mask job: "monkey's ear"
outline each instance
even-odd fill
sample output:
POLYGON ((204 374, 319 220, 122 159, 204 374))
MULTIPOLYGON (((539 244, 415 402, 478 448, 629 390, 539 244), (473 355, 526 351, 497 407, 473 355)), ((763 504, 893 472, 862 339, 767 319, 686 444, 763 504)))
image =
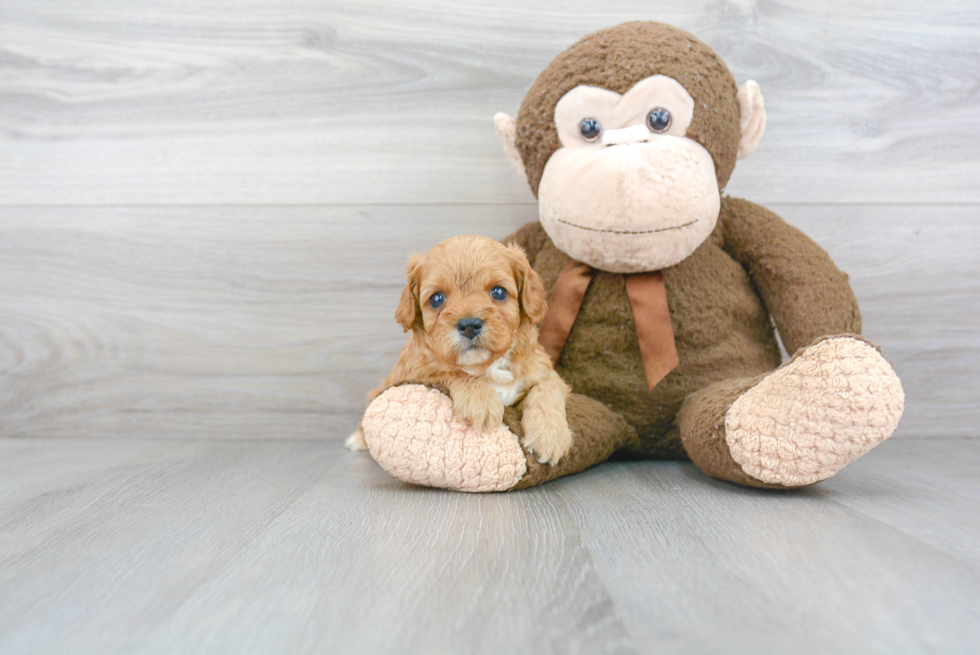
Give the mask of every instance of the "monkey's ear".
POLYGON ((422 256, 412 256, 406 268, 407 283, 403 291, 395 313, 395 318, 406 332, 417 325, 421 326, 422 319, 418 296, 418 288, 422 256))
POLYGON ((494 123, 498 136, 507 155, 512 163, 522 175, 526 178, 526 170, 522 159, 516 145, 516 120, 507 114, 499 111, 494 117, 494 123))
POLYGON ((547 298, 542 279, 537 272, 533 270, 523 250, 518 245, 511 243, 506 246, 511 259, 515 278, 518 285, 519 293, 519 301, 522 312, 532 325, 537 325, 543 320, 547 311, 547 298))
POLYGON ((754 151, 764 132, 766 121, 766 115, 763 98, 759 85, 754 81, 749 80, 741 87, 738 93, 738 99, 740 111, 740 124, 741 136, 737 153, 737 158, 742 159, 749 156, 754 151))

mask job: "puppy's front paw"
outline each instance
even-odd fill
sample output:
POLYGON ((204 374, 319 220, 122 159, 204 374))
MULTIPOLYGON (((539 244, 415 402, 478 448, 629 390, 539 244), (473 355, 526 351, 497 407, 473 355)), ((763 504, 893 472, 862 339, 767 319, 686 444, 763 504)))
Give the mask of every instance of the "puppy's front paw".
POLYGON ((564 415, 548 417, 546 413, 531 409, 525 412, 522 422, 524 434, 521 444, 536 457, 539 462, 554 465, 570 450, 572 443, 572 435, 564 415))
POLYGON ((480 391, 453 395, 453 408, 456 418, 471 425, 475 428, 485 432, 491 432, 501 425, 503 420, 504 408, 503 402, 493 390, 488 388, 488 393, 480 391))
POLYGON ((349 450, 356 451, 366 451, 368 448, 360 424, 357 429, 345 441, 345 445, 349 450))

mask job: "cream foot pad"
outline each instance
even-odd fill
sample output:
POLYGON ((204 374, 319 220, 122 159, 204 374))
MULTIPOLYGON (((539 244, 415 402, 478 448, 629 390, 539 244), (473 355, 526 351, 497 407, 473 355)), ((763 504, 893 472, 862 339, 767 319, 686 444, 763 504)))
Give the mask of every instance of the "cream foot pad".
POLYGON ((806 349, 789 363, 764 379, 736 400, 729 409, 725 417, 726 439, 732 457, 748 475, 764 482, 792 486, 807 485, 829 478, 892 434, 903 412, 904 395, 900 382, 890 365, 873 346, 857 338, 839 337, 821 341, 806 349))
POLYGON ((450 397, 436 390, 420 385, 404 385, 387 389, 369 405, 362 420, 362 428, 370 454, 389 474, 404 481, 420 485, 471 492, 503 491, 513 488, 527 471, 526 457, 515 435, 504 426, 491 433, 480 432, 454 419, 450 397))

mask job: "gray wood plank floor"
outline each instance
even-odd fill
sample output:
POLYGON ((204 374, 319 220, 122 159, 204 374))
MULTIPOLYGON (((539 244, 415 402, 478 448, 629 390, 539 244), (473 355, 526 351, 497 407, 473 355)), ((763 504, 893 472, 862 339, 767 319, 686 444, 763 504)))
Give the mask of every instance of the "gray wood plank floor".
POLYGON ((970 653, 980 640, 980 440, 891 440, 824 484, 794 492, 765 492, 712 481, 685 462, 613 462, 539 488, 509 494, 469 495, 406 486, 390 478, 362 453, 347 453, 334 441, 0 440, 0 653, 313 653, 650 653, 970 653))

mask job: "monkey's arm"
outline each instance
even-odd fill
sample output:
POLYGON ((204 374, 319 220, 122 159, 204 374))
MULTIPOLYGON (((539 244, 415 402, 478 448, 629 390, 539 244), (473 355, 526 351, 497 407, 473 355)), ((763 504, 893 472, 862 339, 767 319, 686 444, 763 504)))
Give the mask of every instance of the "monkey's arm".
POLYGON ((721 216, 725 250, 743 266, 749 274, 774 320, 787 351, 791 354, 822 336, 845 334, 861 334, 861 320, 859 307, 846 275, 836 267, 828 253, 798 229, 789 225, 773 212, 745 200, 723 198, 721 216))
POLYGON ((539 221, 526 224, 510 235, 502 239, 501 242, 506 244, 511 243, 515 243, 521 247, 525 252, 529 260, 533 265, 534 259, 547 242, 547 236, 539 221))

